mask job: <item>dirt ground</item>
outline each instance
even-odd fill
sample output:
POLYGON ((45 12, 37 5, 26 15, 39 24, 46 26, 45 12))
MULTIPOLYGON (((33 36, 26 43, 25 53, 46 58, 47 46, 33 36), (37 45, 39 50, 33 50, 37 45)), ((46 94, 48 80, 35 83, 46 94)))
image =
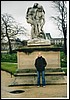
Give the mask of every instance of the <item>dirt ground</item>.
POLYGON ((27 98, 32 99, 30 98, 34 99, 32 98, 36 99, 34 98, 38 99, 37 98, 45 99, 46 97, 46 99, 50 98, 54 98, 52 99, 57 98, 58 98, 62 99, 60 98, 64 99, 62 98, 66 99, 67 97, 67 85, 46 85, 46 87, 42 87, 32 86, 17 86, 9 87, 8 85, 13 81, 14 77, 13 75, 11 79, 11 75, 8 73, 4 71, 1 71, 1 98, 5 98, 3 99, 7 98, 9 99, 13 98, 11 99, 15 98, 20 99, 18 98, 22 99, 20 98, 27 99, 25 98, 29 99, 27 98), (24 92, 23 93, 19 93, 15 94, 16 93, 10 93, 10 92, 15 90, 23 90, 24 92))

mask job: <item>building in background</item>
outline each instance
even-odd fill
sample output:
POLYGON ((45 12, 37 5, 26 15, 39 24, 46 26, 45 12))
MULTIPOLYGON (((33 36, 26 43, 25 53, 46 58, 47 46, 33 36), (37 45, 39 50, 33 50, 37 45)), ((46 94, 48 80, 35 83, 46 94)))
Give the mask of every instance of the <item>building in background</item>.
POLYGON ((49 39, 50 39, 52 45, 59 45, 63 46, 64 44, 64 38, 52 38, 50 34, 51 33, 46 33, 46 37, 49 39))

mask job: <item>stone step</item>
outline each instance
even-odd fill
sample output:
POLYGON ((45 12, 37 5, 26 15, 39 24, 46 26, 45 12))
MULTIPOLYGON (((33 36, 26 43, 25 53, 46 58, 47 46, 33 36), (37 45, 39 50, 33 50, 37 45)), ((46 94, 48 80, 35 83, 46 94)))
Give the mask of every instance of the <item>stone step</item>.
MULTIPOLYGON (((37 73, 15 73, 14 76, 37 76, 37 73)), ((49 76, 50 75, 65 75, 65 72, 47 72, 44 74, 49 76)))
MULTIPOLYGON (((37 72, 35 68, 30 68, 28 69, 18 69, 17 68, 16 73, 33 73, 37 72)), ((47 68, 46 67, 45 72, 61 72, 62 70, 62 68, 57 68, 59 67, 53 68, 55 67, 51 68, 47 68)))
MULTIPOLYGON (((14 75, 15 77, 14 81, 9 85, 12 86, 22 86, 26 85, 24 86, 31 85, 37 85, 37 73, 36 69, 19 69, 19 71, 18 69, 14 75)), ((58 85, 63 84, 67 84, 67 82, 64 77, 65 77, 65 72, 63 72, 61 68, 46 68, 45 75, 46 85, 50 84, 48 85, 60 84, 58 85)), ((41 83, 42 85, 42 78, 41 77, 43 76, 41 74, 40 80, 41 79, 41 83)))
MULTIPOLYGON (((37 85, 37 76, 27 76, 29 75, 25 76, 23 76, 17 75, 19 76, 15 77, 14 81, 9 85, 12 86, 24 86, 24 85, 26 86, 29 85, 27 86, 32 85, 37 85)), ((64 75, 50 75, 48 76, 49 75, 45 76, 46 84, 47 85, 52 85, 56 84, 54 85, 59 84, 57 85, 63 84, 67 84, 67 80, 66 82, 64 75)), ((42 85, 42 77, 40 77, 40 82, 42 85)))

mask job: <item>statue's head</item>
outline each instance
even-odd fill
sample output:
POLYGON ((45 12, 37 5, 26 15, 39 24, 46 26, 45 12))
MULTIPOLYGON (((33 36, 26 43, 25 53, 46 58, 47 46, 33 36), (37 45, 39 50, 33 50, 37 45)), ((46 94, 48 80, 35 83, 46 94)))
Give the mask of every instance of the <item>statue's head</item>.
POLYGON ((43 6, 39 5, 38 6, 38 11, 42 11, 41 12, 43 11, 45 15, 45 12, 43 8, 43 6))
POLYGON ((33 8, 37 8, 39 4, 38 3, 34 3, 34 4, 33 8))
POLYGON ((42 10, 44 8, 42 6, 38 5, 38 9, 42 10))

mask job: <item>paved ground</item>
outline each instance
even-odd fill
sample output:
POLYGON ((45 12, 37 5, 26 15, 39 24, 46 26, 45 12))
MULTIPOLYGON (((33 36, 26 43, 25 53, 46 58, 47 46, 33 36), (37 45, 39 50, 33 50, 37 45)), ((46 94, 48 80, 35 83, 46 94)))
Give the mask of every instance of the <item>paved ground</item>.
POLYGON ((14 75, 11 79, 11 75, 8 73, 4 71, 1 71, 1 98, 24 98, 22 99, 26 98, 30 98, 28 99, 33 98, 31 99, 35 98, 33 99, 37 98, 35 99, 39 98, 43 99, 42 98, 44 99, 47 98, 45 99, 50 98, 62 98, 66 99, 67 97, 67 85, 46 85, 46 87, 42 87, 32 86, 20 86, 8 87, 8 86, 14 79, 14 75), (14 90, 22 90, 25 92, 17 94, 9 93, 14 90))

